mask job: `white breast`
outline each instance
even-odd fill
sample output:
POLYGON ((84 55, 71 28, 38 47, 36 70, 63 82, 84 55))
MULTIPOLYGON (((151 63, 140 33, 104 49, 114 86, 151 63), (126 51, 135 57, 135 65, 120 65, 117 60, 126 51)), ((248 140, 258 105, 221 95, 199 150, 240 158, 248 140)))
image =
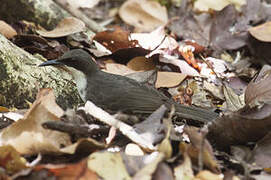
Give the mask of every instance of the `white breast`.
POLYGON ((68 68, 72 75, 76 83, 79 94, 83 101, 85 102, 87 101, 86 94, 87 80, 86 76, 82 72, 75 69, 75 68, 65 66, 68 68))

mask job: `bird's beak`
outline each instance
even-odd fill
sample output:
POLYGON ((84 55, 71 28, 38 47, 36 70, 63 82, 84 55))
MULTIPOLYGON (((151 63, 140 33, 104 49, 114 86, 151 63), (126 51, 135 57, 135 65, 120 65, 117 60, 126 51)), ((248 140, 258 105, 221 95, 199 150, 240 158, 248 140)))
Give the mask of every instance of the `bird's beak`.
POLYGON ((62 63, 57 59, 58 60, 50 60, 43 63, 39 65, 39 67, 46 66, 50 66, 53 65, 51 66, 60 65, 65 65, 62 63))

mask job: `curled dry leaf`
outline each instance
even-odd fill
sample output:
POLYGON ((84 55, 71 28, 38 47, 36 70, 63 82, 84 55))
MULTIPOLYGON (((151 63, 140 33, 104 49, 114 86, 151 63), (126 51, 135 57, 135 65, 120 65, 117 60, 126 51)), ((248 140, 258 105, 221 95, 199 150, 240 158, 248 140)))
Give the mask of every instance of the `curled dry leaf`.
POLYGON ((187 76, 186 74, 171 72, 163 72, 159 71, 157 74, 157 79, 155 85, 156 88, 165 87, 174 87, 180 84, 187 76))
POLYGON ((3 130, 0 135, 0 145, 12 145, 19 153, 24 154, 32 154, 54 152, 59 152, 59 150, 62 146, 66 146, 70 144, 70 139, 68 135, 63 133, 43 129, 41 125, 46 121, 55 120, 59 120, 59 117, 63 114, 63 110, 55 103, 55 98, 52 89, 41 89, 37 96, 36 100, 28 111, 23 118, 19 120, 3 130))
POLYGON ((0 33, 5 36, 5 37, 9 39, 15 36, 16 34, 17 36, 17 32, 8 24, 4 21, 0 21, 0 33))
POLYGON ((249 32, 252 36, 260 41, 267 42, 271 42, 271 21, 270 21, 268 22, 267 22, 263 24, 253 27, 249 29, 249 32))
POLYGON ((137 31, 150 31, 158 27, 158 26, 162 26, 166 24, 168 20, 167 12, 166 7, 161 6, 157 1, 137 0, 127 0, 121 7, 119 11, 119 14, 123 21, 124 21, 128 24, 135 26, 137 31))
POLYGON ((68 17, 63 19, 62 19, 56 27, 56 28, 50 31, 41 30, 37 30, 37 33, 42 36, 44 37, 55 38, 67 36, 71 34, 77 33, 85 30, 85 23, 82 21, 76 18, 72 17, 68 17))
POLYGON ((145 58, 147 57, 139 56, 141 57, 136 57, 131 60, 127 63, 127 67, 133 70, 138 71, 145 71, 154 70, 156 66, 155 65, 154 61, 150 58, 145 58))

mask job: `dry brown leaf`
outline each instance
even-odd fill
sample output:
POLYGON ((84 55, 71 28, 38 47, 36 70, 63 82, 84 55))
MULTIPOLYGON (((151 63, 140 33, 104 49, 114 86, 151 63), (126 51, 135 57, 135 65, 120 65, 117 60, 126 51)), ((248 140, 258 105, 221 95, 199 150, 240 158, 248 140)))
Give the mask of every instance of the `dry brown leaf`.
POLYGON ((0 135, 0 145, 12 145, 16 150, 22 154, 34 154, 46 152, 58 152, 61 147, 69 145, 71 143, 68 135, 67 134, 45 129, 42 127, 42 123, 52 120, 59 120, 59 117, 63 114, 63 110, 55 103, 55 98, 52 89, 41 89, 38 94, 36 100, 28 111, 23 118, 19 120, 3 130, 0 135))
POLYGON ((17 36, 17 32, 8 24, 4 21, 1 21, 0 19, 0 33, 3 35, 8 39, 9 39, 15 36, 16 34, 17 36))
POLYGON ((124 65, 115 63, 106 63, 106 66, 105 64, 106 69, 104 71, 109 73, 121 75, 125 75, 130 74, 135 72, 137 72, 133 70, 124 65))
POLYGON ((136 57, 131 60, 127 63, 127 67, 135 71, 147 71, 155 69, 156 66, 155 65, 152 59, 147 58, 142 56, 138 57, 136 57))
POLYGON ((150 32, 149 31, 153 30, 159 26, 162 26, 166 24, 168 20, 167 10, 166 7, 161 6, 157 1, 137 0, 127 0, 121 7, 119 11, 119 14, 123 21, 127 22, 126 23, 136 27, 136 31, 141 31, 139 32, 146 31, 150 32))
POLYGON ((165 87, 173 87, 178 85, 188 76, 186 75, 181 73, 169 72, 163 72, 159 71, 157 74, 157 79, 155 85, 156 88, 165 87))
POLYGON ((263 24, 253 27, 249 29, 249 33, 255 38, 261 41, 266 42, 271 42, 271 21, 270 21, 268 22, 267 22, 263 24))
POLYGON ((37 33, 42 36, 45 37, 54 38, 66 36, 83 31, 86 29, 85 24, 84 22, 76 18, 72 17, 69 17, 62 19, 56 27, 56 28, 50 31, 41 30, 37 30, 37 33))

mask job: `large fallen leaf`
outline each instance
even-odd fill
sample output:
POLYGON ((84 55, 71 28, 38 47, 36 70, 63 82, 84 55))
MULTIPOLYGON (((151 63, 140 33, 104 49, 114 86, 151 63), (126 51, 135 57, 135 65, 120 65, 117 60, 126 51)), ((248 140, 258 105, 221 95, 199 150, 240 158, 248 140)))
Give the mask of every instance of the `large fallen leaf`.
POLYGON ((261 41, 266 42, 271 42, 271 21, 270 21, 268 22, 267 22, 263 24, 253 27, 249 29, 249 33, 255 38, 261 41))
POLYGON ((68 36, 68 35, 80 32, 85 30, 85 23, 82 21, 76 18, 72 17, 69 17, 62 19, 56 27, 56 28, 50 31, 41 30, 37 30, 37 33, 42 36, 45 37, 55 38, 60 37, 68 36))
POLYGON ((156 89, 157 88, 164 87, 174 87, 180 84, 187 76, 186 74, 171 72, 163 72, 159 71, 157 74, 157 80, 155 84, 156 89))
POLYGON ((46 121, 55 120, 59 120, 59 117, 63 114, 63 110, 55 103, 55 98, 52 89, 41 89, 37 96, 36 100, 28 111, 23 118, 19 120, 3 130, 0 135, 0 145, 12 145, 16 150, 22 154, 32 154, 54 152, 58 152, 61 147, 69 145, 71 143, 68 135, 63 133, 43 129, 41 125, 46 121))
POLYGON ((149 31, 153 30, 159 26, 165 25, 167 23, 168 19, 166 7, 161 6, 157 1, 137 0, 127 0, 121 7, 119 11, 119 14, 123 21, 124 21, 128 24, 135 26, 137 31, 149 31))

